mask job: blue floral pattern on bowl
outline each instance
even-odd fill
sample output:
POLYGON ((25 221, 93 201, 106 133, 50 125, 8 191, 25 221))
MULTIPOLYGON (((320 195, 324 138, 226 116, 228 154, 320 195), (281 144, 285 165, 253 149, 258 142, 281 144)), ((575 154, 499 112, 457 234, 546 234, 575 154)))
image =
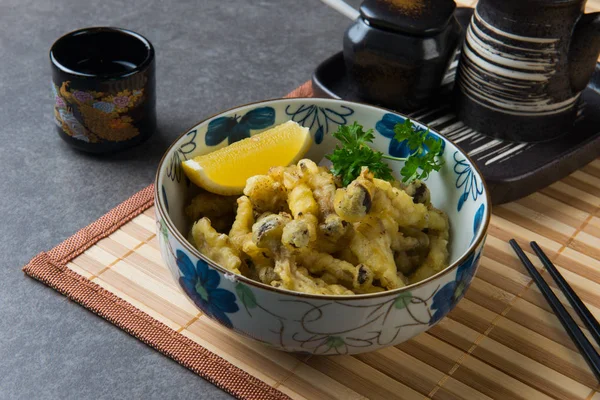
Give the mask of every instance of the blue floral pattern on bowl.
POLYGON ((196 142, 197 130, 195 129, 186 133, 186 139, 184 143, 175 151, 170 160, 169 164, 167 168, 167 176, 173 181, 180 182, 183 176, 183 170, 181 166, 182 162, 188 159, 188 155, 189 155, 197 148, 196 142))
POLYGON ((470 163, 466 159, 461 157, 459 152, 455 151, 453 157, 455 162, 454 171, 457 175, 456 182, 455 184, 457 189, 463 188, 463 193, 457 205, 457 210, 461 211, 465 202, 471 197, 473 201, 477 201, 478 197, 482 195, 484 190, 483 184, 477 177, 472 168, 470 163))
POLYGON ((272 126, 275 120, 275 110, 271 107, 261 107, 248 111, 245 115, 241 116, 236 114, 230 117, 219 117, 215 118, 209 123, 204 143, 208 146, 216 146, 228 138, 229 145, 240 140, 250 137, 250 130, 265 129, 272 126))
POLYGON ((311 131, 316 127, 314 134, 314 142, 318 144, 322 143, 325 133, 333 132, 334 127, 329 125, 344 125, 348 123, 348 117, 354 113, 353 109, 347 106, 341 106, 338 111, 328 107, 321 107, 309 104, 301 104, 294 108, 289 106, 285 108, 285 112, 292 120, 298 122, 301 126, 308 127, 311 131))
POLYGON ((432 303, 430 308, 434 312, 429 323, 431 325, 435 324, 450 312, 459 300, 463 297, 473 278, 478 265, 481 253, 481 249, 475 254, 474 252, 465 262, 458 267, 455 279, 442 287, 434 294, 432 303))
POLYGON ((485 204, 481 204, 478 209, 475 215, 473 223, 473 239, 471 240, 471 244, 476 238, 478 232, 484 217, 485 208, 485 204))
POLYGON ((218 272, 208 267, 208 264, 202 260, 198 260, 195 266, 186 253, 181 250, 177 250, 177 265, 181 274, 179 281, 183 289, 194 302, 205 314, 216 319, 225 326, 229 328, 233 328, 231 321, 226 313, 234 313, 240 310, 236 300, 236 296, 231 292, 225 289, 219 288, 220 276, 218 272))

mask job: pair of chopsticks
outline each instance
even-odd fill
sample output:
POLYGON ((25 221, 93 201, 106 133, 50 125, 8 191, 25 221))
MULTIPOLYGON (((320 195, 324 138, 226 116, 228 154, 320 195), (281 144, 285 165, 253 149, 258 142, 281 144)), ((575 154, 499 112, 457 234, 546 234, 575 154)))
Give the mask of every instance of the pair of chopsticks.
MULTIPOLYGON (((568 312, 515 240, 511 239, 509 242, 519 258, 528 271, 569 335, 592 370, 597 380, 600 382, 600 356, 568 312)), ((596 342, 600 345, 600 325, 588 309, 566 281, 536 242, 531 242, 530 245, 567 299, 582 320, 596 342)))

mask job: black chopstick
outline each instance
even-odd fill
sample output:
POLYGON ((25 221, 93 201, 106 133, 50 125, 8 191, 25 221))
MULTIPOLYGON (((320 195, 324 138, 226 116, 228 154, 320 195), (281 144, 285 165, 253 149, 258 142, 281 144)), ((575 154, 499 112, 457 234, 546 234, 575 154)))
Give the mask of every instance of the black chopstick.
POLYGON ((596 319, 570 286, 563 277, 536 242, 531 242, 530 245, 552 277, 571 305, 582 320, 596 342, 600 346, 600 325, 596 319))
POLYGON ((511 239, 509 242, 515 252, 530 274, 545 298, 559 319, 561 323, 592 370, 597 380, 600 382, 600 356, 595 350, 587 338, 551 289, 514 239, 511 239))

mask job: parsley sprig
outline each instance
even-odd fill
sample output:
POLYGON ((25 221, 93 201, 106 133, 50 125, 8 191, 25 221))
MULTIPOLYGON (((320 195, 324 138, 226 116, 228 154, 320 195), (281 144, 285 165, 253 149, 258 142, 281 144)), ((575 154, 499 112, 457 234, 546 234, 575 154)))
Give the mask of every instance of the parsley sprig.
POLYGON ((394 128, 394 137, 398 142, 406 141, 411 153, 408 157, 402 158, 390 156, 370 148, 368 144, 373 142, 374 137, 372 128, 364 132, 363 127, 356 122, 349 126, 345 125, 340 125, 337 132, 332 135, 341 142, 342 146, 337 146, 331 155, 326 156, 333 164, 331 171, 335 175, 341 178, 342 184, 346 186, 360 175, 361 168, 366 165, 376 178, 387 180, 393 180, 392 170, 383 159, 387 159, 406 162, 400 172, 404 183, 416 179, 427 179, 431 171, 439 171, 444 162, 439 157, 442 150, 443 143, 441 139, 436 138, 427 131, 415 131, 411 121, 406 119, 404 123, 397 124, 394 128))
POLYGON ((325 157, 333 163, 332 173, 341 178, 343 186, 346 186, 359 176, 362 167, 367 166, 372 173, 380 179, 389 180, 393 180, 392 170, 383 160, 383 153, 372 150, 367 143, 372 143, 374 137, 372 129, 364 131, 362 126, 355 122, 351 126, 340 125, 337 132, 332 135, 342 143, 342 147, 336 146, 335 150, 329 155, 325 157))
POLYGON ((439 156, 443 148, 443 141, 430 134, 430 129, 425 130, 415 131, 411 121, 407 119, 401 124, 399 123, 394 126, 394 138, 399 142, 406 141, 411 153, 407 158, 400 158, 384 155, 384 158, 401 161, 405 161, 405 166, 400 170, 403 177, 403 182, 416 179, 422 180, 427 179, 432 171, 439 171, 443 165, 443 161, 439 156))

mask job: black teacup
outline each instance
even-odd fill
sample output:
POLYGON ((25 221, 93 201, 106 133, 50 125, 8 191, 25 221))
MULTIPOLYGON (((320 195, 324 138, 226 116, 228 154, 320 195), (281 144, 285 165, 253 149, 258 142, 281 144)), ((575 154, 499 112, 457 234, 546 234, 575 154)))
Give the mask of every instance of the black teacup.
POLYGON ((155 71, 154 50, 152 44, 142 36, 129 30, 109 27, 95 27, 78 30, 67 34, 56 41, 50 49, 50 58, 52 66, 54 101, 54 115, 59 135, 74 148, 90 152, 101 153, 122 150, 140 143, 153 135, 156 125, 155 71))

